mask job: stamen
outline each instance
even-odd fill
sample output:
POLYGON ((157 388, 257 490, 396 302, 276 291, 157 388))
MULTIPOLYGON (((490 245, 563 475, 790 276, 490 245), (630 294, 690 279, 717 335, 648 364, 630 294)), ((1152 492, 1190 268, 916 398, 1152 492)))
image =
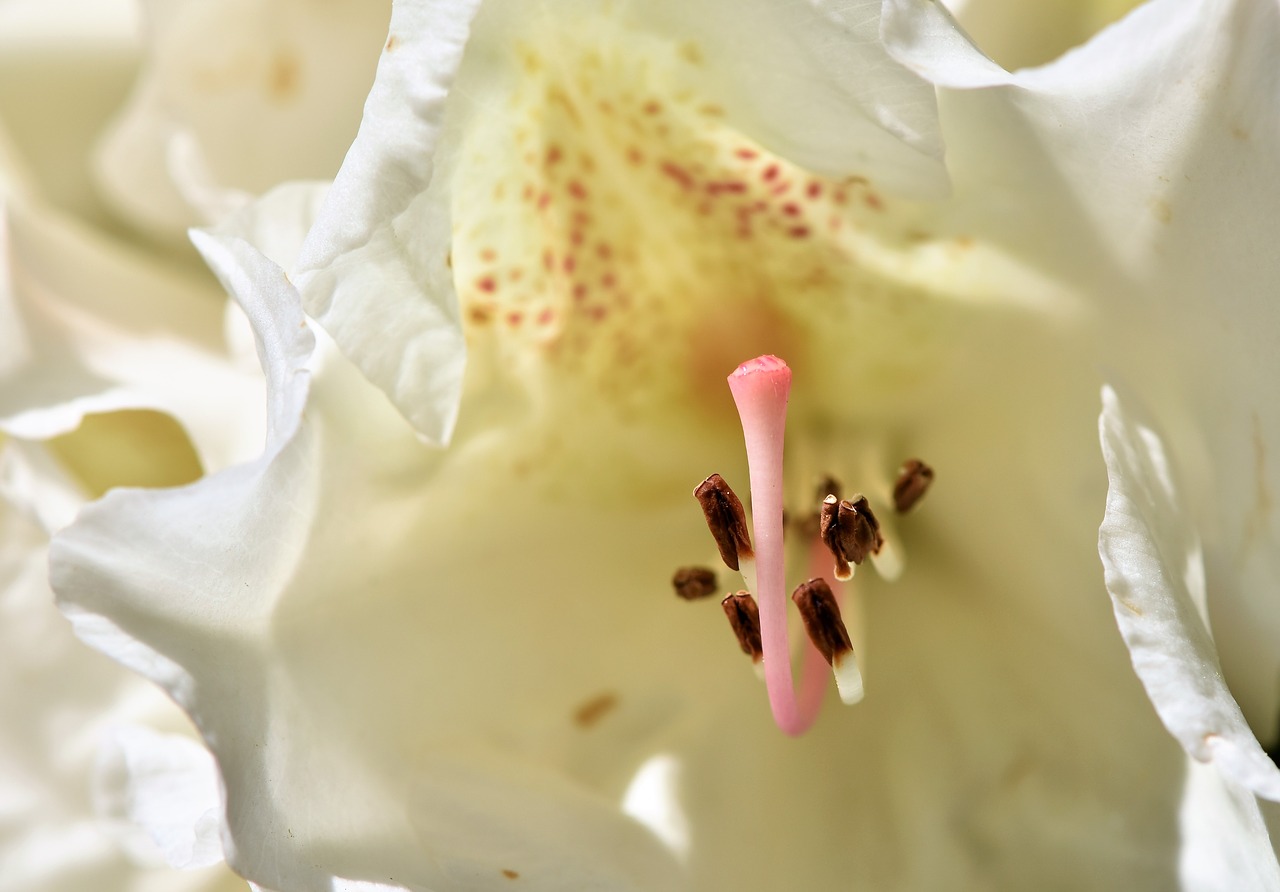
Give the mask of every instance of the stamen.
POLYGON ((851 564, 860 565, 868 554, 877 554, 884 546, 884 539, 880 532, 880 526, 864 496, 858 495, 853 501, 837 499, 836 495, 829 495, 824 499, 820 519, 820 534, 823 542, 830 550, 836 562, 834 574, 837 579, 842 581, 850 579, 854 572, 851 564))
POLYGON ((672 584, 676 594, 682 599, 691 601, 704 598, 716 592, 719 588, 715 572, 709 568, 697 566, 688 566, 677 569, 672 579, 672 584))
POLYGON ((709 528, 716 542, 721 558, 730 569, 740 570, 739 557, 751 559, 753 551, 747 529, 744 510, 741 501, 720 475, 712 474, 694 489, 694 497, 698 500, 709 528))
POLYGON ((862 678, 847 630, 841 617, 840 610, 832 590, 822 578, 814 578, 798 586, 791 597, 796 604, 810 639, 815 647, 832 667, 841 700, 847 704, 859 703, 864 694, 862 678))
POLYGON ((742 591, 724 598, 721 604, 743 652, 752 658, 753 662, 758 664, 764 655, 761 637, 759 610, 754 600, 748 592, 742 591))
POLYGON ((908 459, 901 468, 893 488, 893 497, 895 509, 898 513, 904 513, 912 509, 924 495, 929 488, 934 478, 934 470, 918 459, 908 459))

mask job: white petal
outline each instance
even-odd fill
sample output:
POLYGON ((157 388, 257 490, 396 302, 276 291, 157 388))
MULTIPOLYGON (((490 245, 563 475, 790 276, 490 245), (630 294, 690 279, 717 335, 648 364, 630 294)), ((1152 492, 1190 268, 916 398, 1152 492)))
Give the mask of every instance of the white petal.
POLYGON ((119 726, 99 753, 96 783, 101 808, 145 828, 159 846, 169 866, 183 869, 211 866, 224 861, 219 832, 220 805, 216 769, 208 751, 187 736, 161 734, 141 726, 119 726))
POLYGON ((246 241, 287 272, 294 267, 308 233, 312 227, 329 188, 329 182, 293 182, 279 186, 225 218, 215 231, 226 236, 233 236, 246 241))
POLYGON ((96 171, 101 187, 119 210, 153 233, 178 239, 187 226, 219 221, 248 195, 258 194, 284 180, 333 176, 355 131, 361 102, 369 87, 375 58, 384 38, 388 11, 386 3, 352 0, 336 3, 236 0, 211 4, 186 1, 177 3, 150 3, 149 51, 130 101, 97 148, 96 171))
POLYGON ((479 0, 456 3, 420 0, 395 6, 389 36, 359 131, 299 260, 299 280, 308 313, 317 319, 368 377, 386 393, 418 430, 434 442, 447 441, 456 419, 465 352, 456 303, 447 267, 448 224, 438 203, 425 195, 433 184, 434 158, 449 88, 457 70, 479 0))
MULTIPOLYGON (((284 517, 305 508, 302 495, 294 492, 289 499, 277 499, 257 489, 281 451, 307 459, 306 445, 295 440, 300 412, 307 391, 308 375, 302 366, 311 355, 312 339, 301 314, 298 298, 281 273, 242 241, 196 232, 192 237, 223 280, 234 290, 259 336, 259 350, 268 378, 268 453, 256 464, 228 469, 188 489, 165 492, 116 490, 81 514, 79 540, 56 539, 52 549, 93 552, 109 529, 132 529, 144 535, 128 506, 147 506, 166 517, 164 525, 177 534, 187 523, 206 524, 222 512, 246 512, 238 527, 204 539, 211 553, 203 557, 187 551, 182 558, 208 562, 212 554, 235 554, 243 542, 280 537, 284 517), (105 514, 108 530, 96 529, 95 522, 105 514), (197 511, 203 498, 214 502, 197 511)), ((53 557, 54 575, 72 576, 58 585, 63 608, 81 638, 106 651, 131 668, 168 687, 172 697, 195 715, 207 735, 226 715, 191 708, 199 689, 190 669, 178 660, 192 661, 193 653, 165 654, 165 646, 144 646, 123 632, 120 623, 109 621, 90 612, 98 600, 112 593, 92 585, 87 590, 75 573, 75 562, 53 557)), ((239 627, 243 634, 259 629, 264 605, 256 596, 265 586, 263 574, 288 574, 286 565, 254 566, 252 551, 220 573, 219 596, 195 604, 165 596, 169 606, 143 623, 151 629, 202 623, 201 609, 210 610, 214 624, 227 635, 239 627)), ((146 586, 148 580, 172 592, 180 591, 195 564, 176 569, 159 565, 148 547, 146 557, 109 552, 97 556, 125 578, 136 577, 146 586)), ((218 703, 232 712, 254 712, 247 700, 253 691, 228 691, 218 703)), ((249 839, 264 833, 256 821, 270 817, 256 810, 249 816, 231 821, 234 828, 247 819, 249 839)), ((127 627, 142 622, 129 598, 120 598, 127 627)), ((228 648, 242 650, 244 645, 229 637, 219 653, 209 655, 215 665, 223 665, 228 648)), ((226 669, 216 671, 211 685, 218 688, 226 669)), ((233 807, 240 789, 228 784, 233 807)))
POLYGON ((0 197, 29 201, 33 198, 32 184, 34 177, 21 157, 10 135, 0 120, 0 197))
POLYGON ((687 859, 691 842, 688 820, 680 800, 680 764, 675 758, 667 754, 660 753, 651 757, 641 765, 628 785, 621 805, 624 812, 642 823, 664 842, 670 850, 683 860, 687 859))
POLYGON ((91 796, 91 781, 97 750, 113 722, 140 722, 175 731, 183 726, 182 716, 160 691, 78 642, 54 606, 46 578, 48 528, 67 519, 67 506, 79 507, 73 483, 59 476, 54 462, 35 444, 10 441, 0 453, 0 604, 0 648, 6 668, 0 675, 0 790, 0 890, 7 892, 65 892, 69 889, 92 889, 104 892, 143 892, 245 888, 225 867, 180 874, 164 868, 151 841, 140 847, 130 828, 114 827, 109 816, 98 811, 91 796))
POLYGON ((659 843, 644 827, 621 817, 617 805, 587 792, 580 786, 539 766, 525 765, 471 743, 465 753, 433 752, 429 769, 417 775, 411 797, 412 818, 424 852, 438 867, 419 872, 425 881, 442 888, 463 886, 488 890, 506 889, 510 879, 520 879, 522 887, 549 892, 565 888, 640 889, 664 890, 680 887, 680 874, 659 843), (505 858, 510 866, 494 870, 494 856, 505 858))
POLYGON ((1280 800, 1280 771, 1263 751, 1224 681, 1208 623, 1202 555, 1195 527, 1180 500, 1162 444, 1154 432, 1129 419, 1114 391, 1105 387, 1100 422, 1101 441, 1110 484, 1106 513, 1099 534, 1099 547, 1118 623, 1138 674, 1166 727, 1193 758, 1216 765, 1227 779, 1271 800, 1280 800))
POLYGON ((95 137, 116 110, 134 75, 141 48, 136 0, 8 0, 0 5, 0 120, 31 177, 31 186, 49 201, 84 218, 102 222, 107 215, 91 179, 89 153, 95 137))
POLYGON ((0 209, 0 317, 6 322, 3 338, 12 351, 0 363, 0 427, 14 436, 41 439, 74 430, 86 414, 128 409, 152 409, 172 415, 183 425, 206 468, 217 468, 255 453, 261 442, 261 428, 243 413, 261 402, 261 372, 234 366, 221 343, 222 302, 201 278, 176 272, 39 206, 13 202, 0 209))
MULTIPOLYGON (((328 671, 339 665, 313 648, 322 642, 285 618, 298 597, 315 590, 333 609, 346 610, 350 588, 327 568, 313 582, 301 548, 329 551, 316 519, 375 518, 351 504, 336 513, 319 505, 318 474, 334 459, 344 466, 356 455, 331 426, 326 404, 342 394, 320 394, 300 421, 310 340, 284 276, 238 241, 197 233, 197 243, 242 302, 259 335, 272 397, 271 447, 262 459, 173 492, 117 491, 88 509, 55 546, 53 578, 80 636, 164 685, 195 716, 225 773, 230 863, 266 886, 287 888, 311 882, 396 877, 392 884, 506 889, 505 869, 519 873, 526 888, 670 888, 672 864, 655 838, 618 812, 616 804, 566 777, 562 770, 499 745, 488 751, 471 743, 455 748, 446 717, 428 709, 428 700, 453 700, 449 684, 422 687, 410 667, 417 652, 412 641, 392 661, 328 671), (354 725, 334 725, 311 713, 316 696, 350 704, 349 695, 376 709, 354 725), (140 550, 122 552, 115 543, 122 534, 140 550), (316 447, 322 434, 327 443, 323 465, 316 447), (245 551, 246 540, 269 546, 245 551), (208 634, 222 641, 210 651, 208 634)), ((400 442, 375 454, 411 456, 421 448, 402 422, 384 406, 380 423, 398 432, 400 442)), ((323 377, 345 377, 369 398, 368 386, 327 365, 323 377)), ((393 656, 379 644, 371 652, 358 645, 346 653, 393 656)), ((375 619, 412 628, 384 613, 375 619)))
POLYGON ((1179 817, 1184 842, 1179 861, 1181 888, 1187 892, 1210 892, 1214 890, 1239 890, 1243 892, 1280 889, 1280 868, 1257 801, 1254 796, 1224 778, 1216 768, 1187 758, 1187 781, 1179 817))
POLYGON ((730 123, 774 152, 814 172, 837 178, 863 175, 891 193, 909 197, 940 197, 948 189, 933 89, 889 56, 879 36, 881 0, 780 5, 763 2, 723 2, 680 3, 667 0, 643 4, 638 19, 670 39, 696 45, 705 75, 697 85, 710 98, 723 104, 730 123))
POLYGON ((984 52, 1010 71, 1049 62, 1071 48, 1084 43, 1099 30, 1139 5, 1140 0, 1039 0, 1033 4, 1013 0, 945 0, 945 5, 984 52))
POLYGON ((1274 283, 1280 279, 1280 258, 1266 233, 1280 211, 1280 181, 1260 173, 1280 150, 1280 97, 1273 58, 1280 36, 1280 7, 1254 0, 1149 2, 1050 65, 1009 75, 981 55, 932 5, 915 0, 893 0, 886 8, 885 37, 894 56, 939 85, 949 169, 963 199, 929 222, 941 232, 966 232, 989 237, 1087 295, 1111 331, 1106 358, 1159 412, 1185 476, 1183 496, 1192 512, 1202 517, 1207 570, 1217 593, 1211 604, 1224 671, 1250 723, 1260 734, 1274 735, 1280 698, 1280 616, 1269 593, 1280 574, 1280 526, 1274 516, 1275 445, 1280 442, 1280 423, 1267 384, 1279 374, 1272 335, 1280 326, 1274 283), (1182 362, 1189 350, 1210 358, 1203 366, 1182 362))

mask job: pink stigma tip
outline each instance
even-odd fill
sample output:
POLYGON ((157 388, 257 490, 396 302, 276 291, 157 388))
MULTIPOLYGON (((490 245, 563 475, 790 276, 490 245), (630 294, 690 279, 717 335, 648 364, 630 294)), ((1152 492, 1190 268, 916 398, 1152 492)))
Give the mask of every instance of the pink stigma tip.
POLYGON ((790 380, 790 369, 785 361, 775 355, 763 355, 741 363, 729 377, 731 378, 760 374, 783 377, 790 380))

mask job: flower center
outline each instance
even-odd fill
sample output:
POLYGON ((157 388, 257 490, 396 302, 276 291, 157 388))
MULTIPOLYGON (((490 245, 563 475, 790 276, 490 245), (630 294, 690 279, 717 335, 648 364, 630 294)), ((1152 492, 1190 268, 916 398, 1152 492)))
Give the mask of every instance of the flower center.
MULTIPOLYGON (((727 379, 741 419, 749 466, 754 542, 749 538, 742 503, 719 475, 710 476, 694 491, 726 566, 741 572, 748 590, 730 595, 721 603, 742 649, 763 666, 774 721, 786 734, 799 735, 811 726, 821 706, 824 683, 820 665, 824 660, 833 670, 842 701, 850 705, 862 700, 863 682, 851 638, 841 613, 842 582, 852 579, 854 566, 869 556, 882 576, 893 581, 902 571, 901 553, 884 531, 866 495, 843 501, 835 491, 823 495, 816 540, 809 523, 808 578, 791 595, 807 632, 802 686, 798 698, 793 688, 785 596, 786 572, 783 535, 787 522, 783 504, 783 446, 792 374, 786 363, 771 354, 741 364, 727 379), (835 565, 823 568, 822 545, 835 565)), ((905 462, 892 489, 891 503, 900 514, 918 504, 933 479, 933 470, 916 458, 905 462)), ((680 596, 690 600, 716 590, 704 571, 683 567, 673 581, 680 596)), ((839 486, 828 478, 821 488, 834 489, 839 486)))

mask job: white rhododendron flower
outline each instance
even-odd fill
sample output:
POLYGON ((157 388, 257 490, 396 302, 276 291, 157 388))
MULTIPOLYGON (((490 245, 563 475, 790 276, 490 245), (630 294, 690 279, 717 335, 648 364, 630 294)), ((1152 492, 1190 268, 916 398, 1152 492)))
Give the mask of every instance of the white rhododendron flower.
MULTIPOLYGON (((1263 457, 1278 420, 1250 401, 1247 382, 1266 379, 1266 227, 1280 200, 1266 173, 1280 135, 1269 49, 1280 41, 1280 11, 1262 0, 1151 3, 1049 66, 1010 74, 977 51, 940 8, 923 0, 804 5, 416 2, 397 4, 359 134, 299 251, 292 248, 316 191, 286 190, 193 240, 252 323, 268 380, 266 448, 260 457, 180 489, 109 492, 53 543, 52 582, 80 637, 162 685, 198 724, 226 790, 222 832, 228 862, 251 881, 276 889, 1280 888, 1280 872, 1254 794, 1274 797, 1276 773, 1254 738, 1276 719, 1269 653, 1217 664, 1206 612, 1253 616, 1278 552, 1257 478, 1231 462, 1251 442, 1263 457), (752 591, 729 605, 741 645, 763 660, 764 687, 753 679, 719 609, 671 594, 678 568, 684 593, 752 591), (1113 374, 1151 406, 1175 456, 1103 386, 1113 374), (1180 361, 1197 334, 1214 347, 1211 370, 1180 361), (844 708, 823 692, 830 655, 844 708), (1103 458, 1094 432, 1103 391, 1103 458), (793 588, 806 622, 784 610, 793 588)), ((149 824, 182 825, 173 809, 136 785, 149 824)))
POLYGON ((146 2, 147 53, 130 99, 103 136, 95 155, 96 178, 110 204, 134 223, 155 234, 181 239, 187 226, 216 221, 284 179, 332 178, 355 130, 387 24, 390 4, 373 0, 322 2, 315 0, 226 0, 219 2, 146 2))
POLYGON ((113 486, 174 486, 247 459, 261 448, 262 373, 229 354, 223 340, 224 298, 199 272, 131 248, 98 227, 98 204, 86 191, 86 156, 76 135, 100 122, 129 45, 110 14, 68 17, 66 5, 42 11, 18 2, 0 10, 0 237, 0 651, 0 889, 21 892, 188 890, 244 890, 247 884, 225 867, 218 830, 219 784, 209 753, 197 743, 188 720, 160 690, 81 643, 56 607, 48 581, 48 541, 87 501, 113 486), (183 802, 155 813, 166 795, 183 802))

